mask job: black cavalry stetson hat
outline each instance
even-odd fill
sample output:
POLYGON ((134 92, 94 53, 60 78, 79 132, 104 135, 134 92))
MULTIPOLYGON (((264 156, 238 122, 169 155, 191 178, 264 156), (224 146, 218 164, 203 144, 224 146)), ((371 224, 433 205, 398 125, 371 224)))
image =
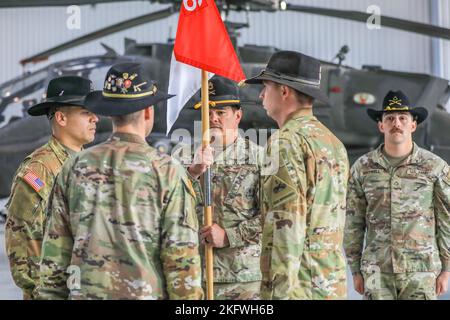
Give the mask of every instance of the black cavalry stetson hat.
POLYGON ((64 76, 62 77, 54 78, 49 82, 46 93, 46 99, 40 103, 32 106, 28 109, 28 113, 32 116, 36 116, 47 115, 51 107, 66 106, 75 106, 84 107, 84 97, 93 90, 92 82, 90 80, 76 76, 64 76))
MULTIPOLYGON (((240 107, 239 89, 237 84, 231 80, 228 79, 221 76, 213 76, 208 82, 209 100, 210 108, 222 108, 227 106, 231 106, 240 107)), ((201 101, 194 105, 194 109, 201 109, 201 101)), ((200 100, 200 90, 196 95, 197 101, 200 100)))
POLYGON ((107 116, 119 116, 133 113, 154 105, 160 102, 166 100, 174 96, 163 92, 158 88, 155 81, 150 78, 151 73, 148 65, 144 64, 134 63, 126 62, 128 63, 120 63, 112 66, 107 73, 102 91, 96 91, 92 92, 86 96, 85 103, 87 109, 95 114, 107 116))
POLYGON ((367 113, 371 119, 377 122, 382 120, 383 113, 390 112, 407 112, 411 113, 414 119, 419 124, 424 121, 427 117, 428 113, 427 109, 420 107, 412 108, 408 98, 403 92, 399 90, 400 91, 389 91, 385 97, 383 101, 382 110, 367 109, 367 113))
POLYGON ((262 70, 260 74, 252 78, 245 80, 245 83, 252 84, 260 84, 263 80, 268 80, 294 88, 300 92, 326 103, 328 102, 328 98, 324 92, 320 90, 321 70, 321 63, 316 59, 298 52, 290 51, 280 51, 273 54, 269 60, 266 68, 262 70))

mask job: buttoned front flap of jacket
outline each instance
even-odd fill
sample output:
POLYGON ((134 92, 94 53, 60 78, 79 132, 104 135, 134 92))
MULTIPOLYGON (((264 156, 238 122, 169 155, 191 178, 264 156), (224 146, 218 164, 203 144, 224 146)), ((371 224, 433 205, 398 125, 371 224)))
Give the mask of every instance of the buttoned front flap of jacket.
POLYGON ((240 220, 252 218, 255 214, 255 211, 259 209, 257 201, 254 199, 257 199, 259 182, 259 168, 255 165, 242 165, 240 166, 225 166, 218 169, 214 175, 214 179, 221 180, 223 181, 222 185, 229 186, 229 190, 222 189, 221 193, 225 196, 224 203, 228 208, 236 214, 238 220, 233 221, 232 219, 228 220, 223 217, 223 222, 225 227, 228 227, 227 223, 231 226, 240 220), (219 175, 223 175, 220 178, 219 175))

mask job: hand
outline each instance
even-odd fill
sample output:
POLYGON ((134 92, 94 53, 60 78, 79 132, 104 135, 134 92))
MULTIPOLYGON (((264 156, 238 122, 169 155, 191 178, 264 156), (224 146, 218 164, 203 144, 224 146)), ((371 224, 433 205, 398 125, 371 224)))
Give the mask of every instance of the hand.
POLYGON ((205 172, 208 167, 212 165, 214 161, 213 156, 213 148, 208 145, 204 148, 198 148, 194 156, 194 162, 188 167, 188 171, 190 175, 196 179, 202 174, 205 172))
POLYGON ((355 291, 362 295, 364 294, 364 281, 363 276, 359 273, 353 275, 353 280, 355 291))
POLYGON ((229 246, 229 241, 225 230, 218 225, 216 224, 211 225, 213 226, 203 226, 200 231, 201 244, 208 245, 218 248, 222 248, 228 246, 229 246))
POLYGON ((442 271, 436 280, 436 295, 439 296, 447 292, 448 288, 448 284, 450 275, 450 272, 446 271, 442 271))

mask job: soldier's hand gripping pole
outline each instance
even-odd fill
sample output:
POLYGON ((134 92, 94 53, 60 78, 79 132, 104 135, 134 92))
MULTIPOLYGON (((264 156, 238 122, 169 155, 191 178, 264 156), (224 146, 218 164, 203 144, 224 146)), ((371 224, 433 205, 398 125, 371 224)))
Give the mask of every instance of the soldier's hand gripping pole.
MULTIPOLYGON (((209 122, 209 103, 208 80, 208 75, 207 71, 202 70, 202 84, 201 88, 202 114, 202 147, 204 148, 209 145, 210 141, 209 122)), ((211 174, 209 166, 203 176, 204 186, 203 185, 204 196, 204 222, 206 226, 212 226, 212 214, 211 191, 211 174)), ((214 300, 213 287, 213 247, 208 243, 205 247, 206 269, 207 300, 214 300)))

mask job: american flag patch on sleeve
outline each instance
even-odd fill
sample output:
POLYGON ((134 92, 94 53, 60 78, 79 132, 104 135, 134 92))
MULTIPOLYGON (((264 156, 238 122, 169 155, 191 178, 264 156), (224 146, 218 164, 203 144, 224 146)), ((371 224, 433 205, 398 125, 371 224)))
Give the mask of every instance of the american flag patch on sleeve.
POLYGON ((39 192, 45 185, 45 184, 36 174, 31 171, 27 173, 23 178, 36 192, 39 192))

